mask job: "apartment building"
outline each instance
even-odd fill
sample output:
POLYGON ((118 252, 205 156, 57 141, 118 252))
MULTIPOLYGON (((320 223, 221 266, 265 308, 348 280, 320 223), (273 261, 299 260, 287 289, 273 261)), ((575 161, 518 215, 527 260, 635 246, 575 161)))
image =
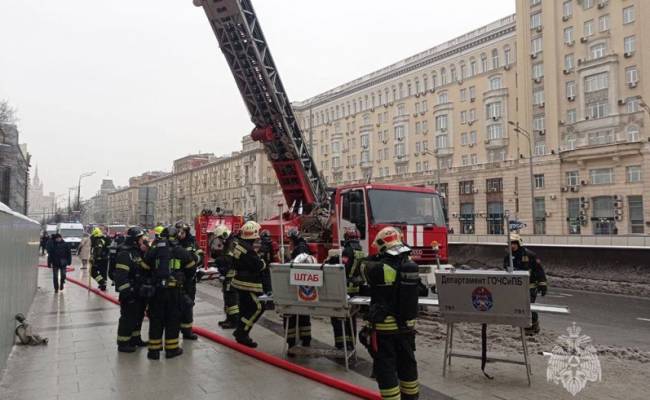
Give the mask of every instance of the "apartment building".
POLYGON ((641 46, 641 39, 648 28, 637 22, 648 16, 648 6, 641 1, 517 0, 517 13, 309 99, 293 104, 299 123, 309 141, 315 161, 331 185, 366 180, 435 186, 446 195, 450 228, 461 234, 500 234, 504 232, 503 216, 506 211, 528 224, 526 233, 562 235, 584 234, 645 234, 648 218, 643 209, 643 197, 649 198, 646 155, 648 147, 642 98, 648 98, 642 77, 648 76, 648 66, 642 64, 643 56, 648 57, 648 49, 641 46))

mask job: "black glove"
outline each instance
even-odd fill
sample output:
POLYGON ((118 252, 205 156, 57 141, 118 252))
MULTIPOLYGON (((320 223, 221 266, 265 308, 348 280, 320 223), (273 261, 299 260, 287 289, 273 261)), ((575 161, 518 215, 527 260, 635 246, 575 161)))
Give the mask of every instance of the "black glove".
POLYGON ((548 287, 546 286, 548 285, 541 285, 539 286, 538 287, 538 291, 541 295, 542 296, 546 296, 548 287))

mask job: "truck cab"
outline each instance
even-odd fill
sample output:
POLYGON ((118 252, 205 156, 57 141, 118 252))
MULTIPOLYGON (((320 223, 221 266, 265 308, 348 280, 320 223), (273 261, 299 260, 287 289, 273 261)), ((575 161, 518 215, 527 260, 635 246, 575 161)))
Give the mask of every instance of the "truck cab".
POLYGON ((69 244, 73 252, 76 253, 84 233, 84 229, 83 224, 79 223, 59 223, 57 226, 57 231, 62 237, 65 242, 69 244))

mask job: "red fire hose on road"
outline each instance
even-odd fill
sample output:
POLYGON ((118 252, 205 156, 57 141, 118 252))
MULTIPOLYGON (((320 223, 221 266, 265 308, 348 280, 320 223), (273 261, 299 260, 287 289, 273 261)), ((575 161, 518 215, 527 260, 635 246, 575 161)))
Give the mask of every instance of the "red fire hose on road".
MULTIPOLYGON (((196 326, 192 329, 196 334, 214 342, 220 344, 269 364, 312 380, 363 399, 376 400, 382 399, 378 392, 351 383, 294 363, 288 361, 276 356, 247 347, 207 329, 196 326)), ((119 306, 118 299, 106 293, 91 287, 76 278, 68 277, 67 280, 79 286, 89 290, 95 294, 119 306)))

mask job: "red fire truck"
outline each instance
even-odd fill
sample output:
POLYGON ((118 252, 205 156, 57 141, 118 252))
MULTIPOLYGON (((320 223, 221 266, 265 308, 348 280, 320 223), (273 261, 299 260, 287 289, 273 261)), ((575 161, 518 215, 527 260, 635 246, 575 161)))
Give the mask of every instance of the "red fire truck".
POLYGON ((255 126, 251 135, 253 139, 262 143, 275 172, 289 210, 282 215, 261 223, 263 229, 268 229, 275 240, 285 237, 289 227, 297 227, 315 250, 319 260, 323 259, 331 248, 340 248, 344 228, 355 225, 360 231, 364 248, 371 253, 375 251, 370 244, 379 230, 386 226, 395 226, 401 228, 406 242, 412 247, 414 260, 422 265, 447 260, 447 232, 441 198, 435 190, 429 188, 361 183, 329 188, 317 169, 298 124, 250 0, 194 0, 194 4, 203 8, 231 70, 255 126))
POLYGON ((219 210, 215 212, 204 210, 200 215, 195 218, 195 237, 197 244, 204 252, 205 256, 203 259, 203 266, 207 271, 210 258, 209 239, 209 232, 212 232, 217 225, 226 225, 231 231, 236 233, 240 229, 244 222, 244 217, 233 215, 232 212, 222 212, 219 210))

